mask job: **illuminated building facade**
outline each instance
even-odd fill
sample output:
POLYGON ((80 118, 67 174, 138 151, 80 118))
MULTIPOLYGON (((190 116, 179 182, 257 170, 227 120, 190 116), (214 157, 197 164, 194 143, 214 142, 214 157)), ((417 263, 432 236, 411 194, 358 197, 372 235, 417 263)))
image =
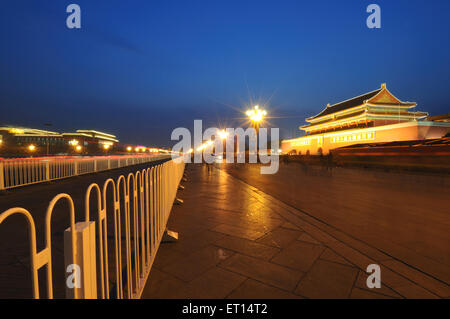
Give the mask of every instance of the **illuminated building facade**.
POLYGON ((380 88, 376 90, 333 105, 327 105, 323 111, 316 115, 307 119, 308 124, 299 128, 306 132, 306 136, 282 141, 282 150, 283 154, 315 155, 328 154, 330 150, 337 148, 354 144, 415 140, 438 138, 446 135, 450 127, 450 123, 442 121, 432 121, 426 120, 428 113, 411 111, 417 104, 413 102, 404 102, 395 97, 383 83, 380 88))
POLYGON ((96 149, 110 149, 119 142, 115 135, 105 133, 93 130, 78 130, 74 133, 62 133, 62 135, 66 140, 71 141, 75 141, 84 147, 89 147, 93 152, 96 149))
POLYGON ((54 146, 61 146, 66 143, 62 135, 56 132, 49 131, 37 129, 18 127, 0 127, 0 135, 2 140, 3 140, 2 144, 12 146, 23 146, 32 144, 39 146, 43 146, 48 144, 54 146))
POLYGON ((94 152, 110 150, 119 142, 114 135, 109 134, 92 130, 78 130, 74 133, 60 133, 38 129, 18 127, 6 127, 0 127, 0 143, 3 152, 20 153, 32 144, 36 152, 49 154, 73 152, 78 153, 94 152))

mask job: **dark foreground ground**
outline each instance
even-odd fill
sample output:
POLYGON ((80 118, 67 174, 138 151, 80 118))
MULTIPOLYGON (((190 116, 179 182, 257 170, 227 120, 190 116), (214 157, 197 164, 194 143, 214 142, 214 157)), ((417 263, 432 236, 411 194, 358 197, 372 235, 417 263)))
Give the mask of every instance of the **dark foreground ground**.
POLYGON ((309 166, 298 163, 282 164, 276 175, 261 175, 259 165, 221 165, 225 171, 253 186, 302 211, 321 223, 340 231, 351 237, 362 241, 375 248, 441 280, 450 283, 450 174, 432 174, 402 171, 358 168, 338 168, 328 169, 323 166, 309 166))
POLYGON ((169 220, 169 228, 179 232, 179 242, 161 244, 142 298, 440 298, 450 297, 448 257, 449 228, 446 208, 448 204, 448 179, 434 176, 414 176, 366 170, 338 169, 331 172, 319 167, 304 167, 294 164, 282 165, 277 175, 260 176, 258 165, 222 165, 222 169, 208 170, 206 166, 195 164, 187 167, 188 181, 183 183, 186 188, 177 195, 184 200, 183 206, 175 206, 169 220), (381 289, 371 289, 366 286, 366 269, 369 264, 378 264, 381 268, 381 289))

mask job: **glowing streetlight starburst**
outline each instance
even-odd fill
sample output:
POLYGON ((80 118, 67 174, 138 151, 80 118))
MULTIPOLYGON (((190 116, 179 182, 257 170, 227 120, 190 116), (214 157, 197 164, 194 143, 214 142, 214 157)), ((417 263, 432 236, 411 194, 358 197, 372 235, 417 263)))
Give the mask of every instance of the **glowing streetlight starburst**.
POLYGON ((246 114, 250 119, 253 123, 257 124, 263 121, 265 116, 267 115, 267 112, 264 110, 260 109, 258 105, 255 105, 253 109, 247 111, 246 114))
POLYGON ((224 130, 222 130, 218 132, 219 137, 223 140, 224 140, 228 137, 229 133, 224 130))
POLYGON ((75 139, 74 139, 70 141, 69 140, 69 144, 73 146, 77 146, 79 143, 79 141, 75 139))

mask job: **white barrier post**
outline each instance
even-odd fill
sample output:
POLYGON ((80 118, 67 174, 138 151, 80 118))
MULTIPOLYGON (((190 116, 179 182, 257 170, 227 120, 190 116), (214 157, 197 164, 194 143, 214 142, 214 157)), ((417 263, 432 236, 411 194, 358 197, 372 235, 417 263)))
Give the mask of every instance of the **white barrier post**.
POLYGON ((47 159, 46 166, 46 181, 50 181, 50 167, 49 162, 47 159))
POLYGON ((95 236, 95 224, 94 220, 89 222, 79 222, 75 224, 75 235, 76 239, 75 254, 75 260, 72 260, 72 240, 70 227, 65 230, 64 235, 64 252, 66 275, 68 276, 72 275, 75 281, 74 281, 67 277, 66 282, 66 298, 74 299, 75 295, 75 290, 78 290, 78 297, 81 299, 97 299, 96 259, 95 236), (70 287, 74 282, 75 286, 70 287), (79 270, 79 274, 75 273, 79 270))
POLYGON ((0 162, 0 190, 4 190, 5 189, 4 180, 4 166, 3 162, 0 162))

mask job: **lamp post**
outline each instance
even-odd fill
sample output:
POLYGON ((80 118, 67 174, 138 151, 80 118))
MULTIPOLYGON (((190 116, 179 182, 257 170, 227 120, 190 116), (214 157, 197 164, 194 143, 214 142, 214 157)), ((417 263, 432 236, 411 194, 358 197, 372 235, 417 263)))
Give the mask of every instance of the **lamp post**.
POLYGON ((247 111, 246 114, 249 118, 252 124, 255 128, 258 134, 259 130, 259 126, 260 124, 264 119, 264 118, 267 114, 266 110, 260 109, 258 105, 255 105, 254 108, 247 111))
POLYGON ((225 141, 227 138, 229 134, 229 133, 225 131, 225 129, 222 130, 218 132, 219 137, 222 141, 222 159, 225 153, 225 149, 224 144, 225 146, 225 141))
POLYGON ((29 156, 32 157, 32 155, 36 150, 36 146, 32 144, 30 144, 27 148, 31 155, 29 156))
POLYGON ((257 143, 256 148, 258 151, 259 145, 258 141, 259 129, 260 124, 264 119, 264 118, 267 114, 266 110, 261 109, 260 110, 259 105, 255 105, 254 108, 247 111, 246 114, 249 118, 253 127, 255 128, 256 132, 256 143, 257 143))
POLYGON ((76 152, 80 152, 81 150, 81 146, 79 145, 79 141, 75 139, 74 139, 70 141, 69 140, 69 145, 70 145, 74 148, 76 152))

